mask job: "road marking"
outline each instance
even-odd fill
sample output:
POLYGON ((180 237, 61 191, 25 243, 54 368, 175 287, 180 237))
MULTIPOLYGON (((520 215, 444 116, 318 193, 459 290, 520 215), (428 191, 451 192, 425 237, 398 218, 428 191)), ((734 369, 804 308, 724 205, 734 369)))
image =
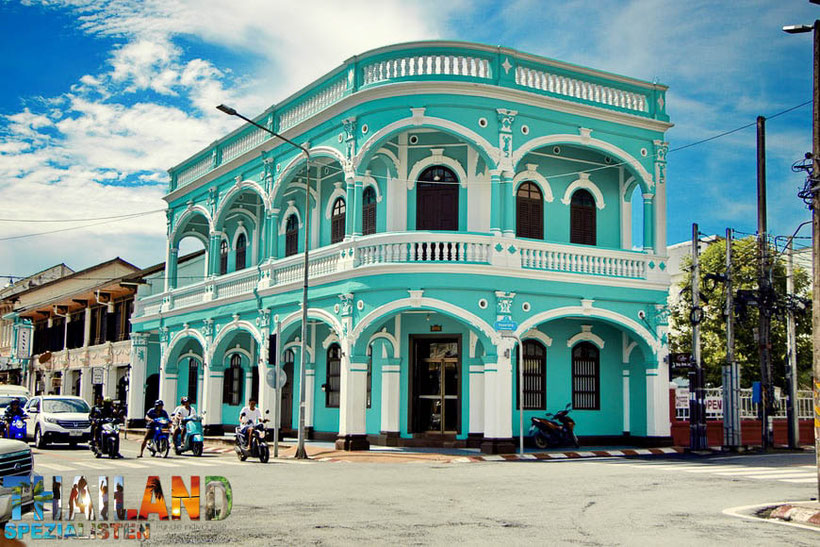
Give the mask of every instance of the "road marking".
POLYGON ((165 467, 178 467, 181 465, 180 464, 163 461, 152 460, 151 463, 152 466, 165 467))
POLYGON ((816 483, 818 479, 815 477, 810 477, 812 478, 789 479, 781 479, 781 482, 796 483, 816 483))
POLYGON ((210 467, 218 464, 207 463, 201 462, 185 461, 187 465, 199 466, 210 467))
POLYGON ((790 479, 805 478, 812 477, 812 475, 807 473, 799 472, 793 472, 791 473, 785 473, 769 475, 761 476, 749 476, 743 478, 760 479, 781 479, 792 478, 790 479))
POLYGON ((131 462, 119 461, 113 461, 109 462, 116 467, 122 467, 143 469, 149 467, 148 465, 144 465, 131 462))
POLYGON ((66 467, 61 465, 55 464, 49 464, 37 462, 34 467, 44 467, 51 470, 58 471, 70 471, 74 469, 71 467, 66 467))
POLYGON ((747 475, 765 474, 791 472, 806 472, 801 470, 796 470, 792 471, 787 468, 759 467, 751 467, 749 468, 739 469, 715 473, 718 475, 734 475, 738 476, 747 475))
POLYGON ((76 466, 102 470, 107 469, 111 469, 109 465, 98 464, 94 462, 75 461, 70 462, 76 466))

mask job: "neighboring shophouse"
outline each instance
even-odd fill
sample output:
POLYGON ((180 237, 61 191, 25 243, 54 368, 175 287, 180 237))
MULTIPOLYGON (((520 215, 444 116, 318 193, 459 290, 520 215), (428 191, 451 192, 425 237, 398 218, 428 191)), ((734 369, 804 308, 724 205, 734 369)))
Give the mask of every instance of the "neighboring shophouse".
POLYGON ((14 295, 13 310, 5 316, 18 324, 29 324, 33 327, 32 350, 27 386, 35 394, 52 394, 77 395, 92 403, 95 395, 102 395, 125 401, 127 396, 131 346, 129 320, 132 310, 137 284, 127 279, 139 269, 119 258, 111 260, 31 288, 14 295))
POLYGON ((11 360, 12 348, 16 342, 16 338, 13 318, 5 319, 4 316, 13 310, 17 294, 73 273, 71 269, 64 264, 60 264, 9 284, 0 290, 0 384, 13 384, 20 385, 24 381, 22 363, 18 360, 11 360))
MULTIPOLYGON (((486 452, 512 451, 519 426, 518 406, 523 404, 525 419, 572 404, 579 436, 619 442, 662 442, 670 436, 666 308, 669 285, 666 252, 666 87, 498 47, 449 42, 422 42, 385 47, 353 58, 257 117, 255 121, 311 148, 309 171, 300 151, 247 124, 170 170, 167 267, 141 290, 133 319, 133 386, 155 376, 163 400, 195 395, 209 430, 231 428, 249 397, 257 396, 264 410, 273 407, 273 391, 265 381, 272 359, 283 365, 288 378, 283 395, 283 426, 297 427, 304 234, 309 218, 310 280, 306 350, 306 419, 310 434, 348 449, 367 448, 369 443, 479 446, 486 452), (643 206, 642 250, 632 250, 631 203, 636 192, 643 206), (179 268, 177 256, 194 242, 206 253, 179 268), (523 366, 523 398, 518 397, 518 362, 523 366), (508 332, 523 340, 523 357, 519 353, 508 332)), ((132 418, 145 410, 131 406, 132 418)))

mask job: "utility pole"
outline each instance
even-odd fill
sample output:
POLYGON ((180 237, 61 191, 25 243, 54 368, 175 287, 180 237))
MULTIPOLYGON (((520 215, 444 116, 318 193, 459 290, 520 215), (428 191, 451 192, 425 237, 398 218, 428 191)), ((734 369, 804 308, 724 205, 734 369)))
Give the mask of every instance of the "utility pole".
MULTIPOLYGON (((796 331, 794 311, 789 305, 787 319, 787 359, 788 363, 787 376, 789 392, 787 413, 788 427, 788 442, 790 448, 795 449, 799 448, 799 430, 797 408, 797 378, 796 331)), ((793 239, 788 239, 786 271, 786 289, 787 297, 794 295, 793 245, 793 239)))
POLYGON ((771 422, 773 390, 771 384, 770 311, 770 289, 768 265, 766 182, 765 147, 765 117, 757 116, 757 179, 758 201, 758 244, 759 250, 758 273, 758 341, 761 378, 761 437, 763 451, 773 444, 771 422))
POLYGON ((702 318, 702 311, 700 307, 699 280, 700 273, 699 260, 699 231, 697 223, 693 223, 692 230, 692 310, 690 316, 690 321, 692 325, 692 349, 695 368, 689 375, 690 405, 690 450, 706 450, 708 447, 705 417, 703 382, 703 371, 701 359, 700 336, 700 322, 702 318))
POLYGON ((723 440, 724 448, 731 450, 737 450, 741 444, 741 437, 739 403, 739 391, 740 383, 738 366, 735 360, 734 347, 734 302, 732 282, 733 253, 732 249, 733 237, 732 228, 726 228, 726 262, 725 277, 726 305, 725 312, 726 320, 727 354, 726 363, 723 367, 723 426, 724 436, 723 440))

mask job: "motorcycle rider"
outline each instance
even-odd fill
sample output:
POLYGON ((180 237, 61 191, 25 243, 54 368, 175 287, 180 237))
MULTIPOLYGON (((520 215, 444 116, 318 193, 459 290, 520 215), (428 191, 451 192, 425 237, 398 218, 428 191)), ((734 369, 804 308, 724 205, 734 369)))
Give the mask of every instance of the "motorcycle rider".
POLYGON ((173 438, 175 446, 181 446, 184 442, 185 429, 183 426, 182 421, 187 418, 196 416, 196 411, 193 409, 187 396, 183 396, 180 400, 180 405, 176 407, 171 414, 174 424, 173 438))
POLYGON ((262 421, 262 414, 261 409, 256 406, 256 401, 254 398, 250 398, 248 402, 248 406, 243 407, 240 412, 239 419, 241 426, 241 437, 243 446, 249 446, 250 436, 253 429, 254 425, 262 421))
MULTIPOLYGON (((113 406, 113 401, 110 397, 102 398, 98 396, 96 405, 91 410, 89 414, 89 418, 91 422, 91 441, 92 449, 96 452, 100 450, 99 442, 99 438, 102 427, 103 420, 110 419, 119 420, 117 413, 113 406)), ((122 457, 119 453, 117 457, 122 457)))
POLYGON ((18 416, 22 418, 28 417, 21 407, 20 401, 18 398, 14 398, 6 408, 3 418, 3 425, 4 435, 6 435, 9 427, 13 419, 18 416))
POLYGON ((149 410, 146 415, 146 433, 141 445, 139 458, 143 457, 144 450, 148 442, 153 435, 153 429, 152 424, 159 418, 164 418, 170 421, 167 411, 163 410, 164 403, 160 398, 154 402, 154 407, 149 410))

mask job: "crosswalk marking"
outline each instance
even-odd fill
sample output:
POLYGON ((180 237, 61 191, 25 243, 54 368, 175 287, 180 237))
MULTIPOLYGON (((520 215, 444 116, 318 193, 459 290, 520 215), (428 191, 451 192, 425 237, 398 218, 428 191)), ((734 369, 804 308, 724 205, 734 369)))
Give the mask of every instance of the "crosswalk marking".
POLYGON ((150 464, 152 465, 150 466, 167 467, 179 467, 180 465, 181 464, 164 461, 152 460, 151 460, 150 464))
POLYGON ((71 467, 66 467, 61 465, 55 464, 50 464, 37 462, 34 467, 43 467, 55 471, 70 471, 74 469, 71 467))
POLYGON ((93 462, 86 462, 72 461, 71 464, 73 465, 87 468, 100 470, 111 469, 111 465, 100 464, 93 462))
POLYGON ((109 462, 116 467, 123 467, 139 469, 144 469, 150 466, 130 462, 120 461, 113 461, 109 462))
POLYGON ((772 474, 761 476, 749 476, 744 478, 759 479, 783 479, 788 478, 792 479, 801 478, 807 478, 812 476, 808 473, 798 472, 791 472, 789 473, 772 474))
POLYGON ((796 483, 817 483, 817 477, 810 477, 812 478, 790 479, 781 479, 781 482, 796 483))
POLYGON ((200 466, 207 467, 211 467, 218 464, 212 463, 206 463, 198 461, 194 462, 194 461, 187 460, 189 461, 186 461, 186 465, 200 466))
POLYGON ((615 461, 597 461, 593 463, 604 465, 624 465, 630 468, 650 468, 660 471, 679 471, 683 473, 706 474, 730 478, 766 480, 773 480, 798 484, 807 484, 816 482, 815 466, 809 465, 779 467, 765 466, 745 466, 734 464, 707 463, 697 464, 690 464, 686 462, 675 462, 671 461, 661 462, 637 462, 633 460, 619 460, 615 461))

